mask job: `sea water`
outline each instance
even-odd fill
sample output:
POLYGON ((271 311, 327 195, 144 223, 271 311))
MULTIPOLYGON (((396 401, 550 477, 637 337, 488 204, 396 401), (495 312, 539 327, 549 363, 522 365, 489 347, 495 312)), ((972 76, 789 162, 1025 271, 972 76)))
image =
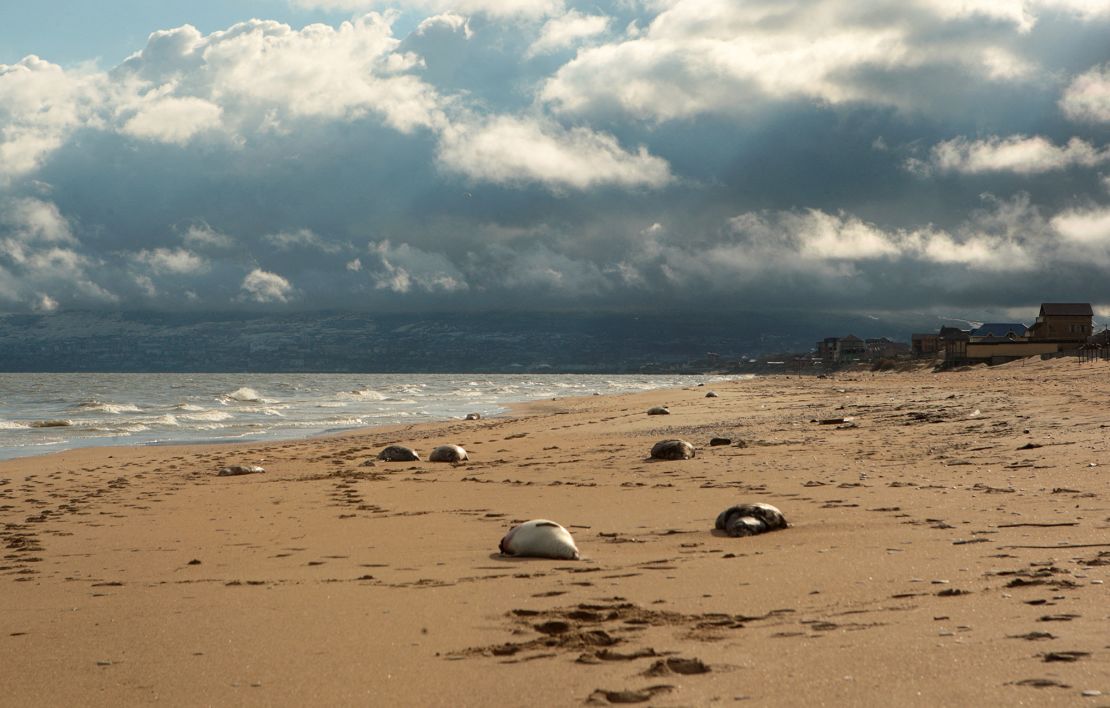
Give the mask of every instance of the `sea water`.
POLYGON ((85 446, 180 443, 286 439, 367 426, 461 418, 472 411, 488 417, 503 412, 509 403, 569 396, 621 393, 710 383, 722 377, 649 375, 568 375, 332 374, 0 374, 0 460, 85 446))

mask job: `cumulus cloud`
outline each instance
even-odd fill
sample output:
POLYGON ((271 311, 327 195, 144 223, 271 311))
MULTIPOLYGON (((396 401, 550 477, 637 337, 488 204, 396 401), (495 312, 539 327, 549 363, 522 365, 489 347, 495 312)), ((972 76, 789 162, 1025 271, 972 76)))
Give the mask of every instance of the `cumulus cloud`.
POLYGON ((441 13, 481 14, 496 18, 536 18, 559 13, 563 8, 563 0, 292 0, 294 5, 303 8, 347 11, 351 12, 385 7, 441 13))
POLYGON ((557 188, 581 189, 608 184, 624 187, 660 188, 672 179, 667 162, 650 154, 642 146, 634 153, 625 151, 613 136, 581 127, 565 129, 553 122, 510 116, 500 116, 475 124, 459 124, 445 131, 438 158, 446 169, 479 180, 502 184, 537 183, 557 188))
POLYGON ((193 252, 183 249, 156 248, 151 250, 145 249, 133 254, 133 260, 147 266, 156 273, 191 274, 205 271, 208 267, 207 261, 193 252))
POLYGON ((955 78, 961 86, 1023 80, 1036 73, 1036 65, 1020 55, 1016 38, 1032 30, 1037 18, 1022 0, 940 0, 876 4, 866 13, 853 0, 830 0, 818 4, 793 1, 672 0, 643 30, 622 41, 585 49, 553 75, 540 92, 543 100, 558 112, 581 115, 620 113, 659 122, 707 114, 742 115, 767 104, 800 99, 839 104, 862 102, 917 110, 938 111, 955 78), (967 32, 968 23, 982 26, 978 33, 967 32))
POLYGON ((206 223, 201 222, 188 227, 183 237, 184 244, 196 248, 228 249, 234 245, 234 240, 229 236, 215 230, 206 223))
MULTIPOLYGON (((369 251, 377 262, 371 273, 375 289, 403 294, 415 291, 432 292, 453 292, 469 289, 465 278, 455 265, 443 254, 429 253, 405 243, 394 245, 388 240, 369 244, 369 251)), ((347 269, 357 271, 362 267, 359 261, 359 269, 353 269, 349 263, 347 269)))
POLYGON ((1095 148, 1090 142, 1074 137, 1061 147, 1044 137, 1015 135, 1006 137, 992 136, 986 139, 974 140, 960 137, 939 143, 932 148, 929 163, 911 161, 908 165, 911 170, 922 172, 955 172, 969 174, 997 172, 1010 172, 1026 175, 1060 170, 1075 166, 1092 167, 1110 161, 1110 148, 1095 148))
POLYGON ((159 98, 149 102, 138 112, 126 121, 120 130, 124 133, 136 137, 172 143, 183 144, 199 133, 215 130, 221 127, 222 108, 206 100, 190 96, 177 98, 173 97, 159 98))
POLYGON ((542 28, 537 38, 529 47, 524 55, 531 56, 549 53, 575 46, 581 41, 605 33, 608 29, 611 19, 602 15, 586 15, 575 10, 571 10, 562 16, 549 19, 542 28))
POLYGON ((286 251, 301 249, 316 250, 325 253, 337 253, 343 250, 343 246, 327 241, 309 229, 299 229, 264 235, 264 240, 279 250, 286 251))
POLYGON ((25 243, 35 241, 61 243, 74 243, 76 240, 67 221, 54 203, 32 198, 15 198, 0 202, 0 226, 9 236, 25 243))
POLYGON ((1091 69, 1075 78, 1066 89, 1060 101, 1060 107, 1070 119, 1088 123, 1110 123, 1110 63, 1091 68, 1091 69))
POLYGON ((256 268, 245 276, 241 285, 241 290, 247 299, 260 303, 285 303, 289 301, 293 293, 293 287, 287 279, 275 273, 256 268))
POLYGON ((103 75, 96 72, 67 71, 32 54, 14 65, 0 64, 0 187, 6 181, 34 170, 78 128, 89 123, 95 123, 102 101, 103 75))

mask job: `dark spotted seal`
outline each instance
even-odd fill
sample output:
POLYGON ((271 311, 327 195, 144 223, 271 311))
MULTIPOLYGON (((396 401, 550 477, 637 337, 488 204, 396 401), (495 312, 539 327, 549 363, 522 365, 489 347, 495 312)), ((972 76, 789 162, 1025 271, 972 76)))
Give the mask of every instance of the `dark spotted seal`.
POLYGON ((467 452, 461 446, 450 444, 437 446, 429 455, 429 461, 434 462, 447 462, 454 463, 468 460, 467 452))
POLYGON ((571 560, 577 560, 581 557, 570 533, 558 523, 544 519, 535 519, 513 527, 500 541, 499 548, 502 554, 510 556, 524 556, 571 560))
POLYGON ((734 537, 754 535, 770 531, 787 528, 788 524, 780 510, 770 504, 762 503, 752 503, 733 506, 720 513, 715 521, 715 527, 734 537))
POLYGON ((380 451, 378 455, 378 460, 389 461, 420 461, 419 453, 408 447, 400 445, 389 445, 380 451))
POLYGON ((683 440, 663 440, 655 444, 651 449, 650 456, 655 459, 670 460, 683 460, 695 457, 696 452, 693 445, 683 440))

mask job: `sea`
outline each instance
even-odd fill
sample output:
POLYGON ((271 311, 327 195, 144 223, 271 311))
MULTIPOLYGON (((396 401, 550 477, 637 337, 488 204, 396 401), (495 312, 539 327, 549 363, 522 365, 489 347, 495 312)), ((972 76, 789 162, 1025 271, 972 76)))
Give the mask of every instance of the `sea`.
POLYGON ((560 397, 614 394, 713 383, 727 377, 659 375, 508 374, 504 375, 428 374, 180 374, 0 373, 0 460, 89 446, 206 443, 290 439, 379 425, 459 419, 472 412, 487 417, 504 413, 511 403, 560 397))

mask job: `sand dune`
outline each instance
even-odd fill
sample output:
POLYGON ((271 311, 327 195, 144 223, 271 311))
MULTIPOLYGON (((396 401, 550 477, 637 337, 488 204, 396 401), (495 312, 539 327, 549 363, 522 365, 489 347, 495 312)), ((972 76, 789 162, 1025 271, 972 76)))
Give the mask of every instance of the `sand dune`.
POLYGON ((334 437, 264 445, 91 449, 0 463, 0 655, 0 705, 30 705, 529 705, 746 703, 768 705, 1110 705, 1110 405, 1110 365, 1059 360, 943 374, 865 374, 713 383, 719 398, 706 398, 704 388, 541 402, 522 407, 513 416, 371 430, 334 437), (497 542, 512 525, 533 518, 553 519, 571 531, 583 557, 580 562, 500 557, 497 542), (712 531, 716 515, 734 503, 764 501, 782 509, 791 527, 743 539, 712 531), (375 460, 390 442, 427 450, 444 443, 462 445, 471 459, 459 465, 375 460), (698 448, 694 459, 658 462, 647 455, 655 441, 685 439, 698 448), (228 465, 261 465, 266 473, 218 478, 228 465), (671 416, 645 415, 655 405, 667 405, 671 416))

